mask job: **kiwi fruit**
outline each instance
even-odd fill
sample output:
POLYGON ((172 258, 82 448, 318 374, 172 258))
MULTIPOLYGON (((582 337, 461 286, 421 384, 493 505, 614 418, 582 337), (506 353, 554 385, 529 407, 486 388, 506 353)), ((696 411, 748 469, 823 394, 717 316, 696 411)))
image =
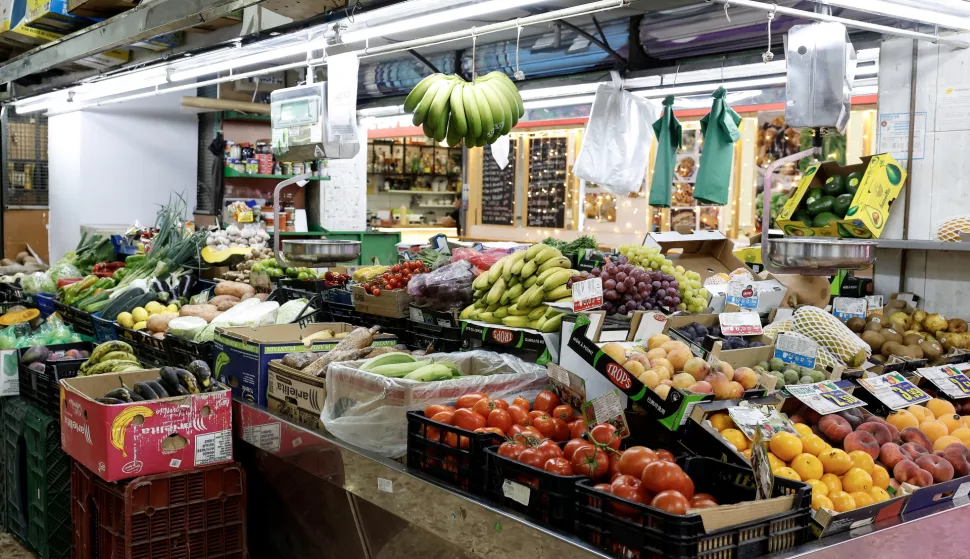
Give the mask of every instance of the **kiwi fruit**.
POLYGON ((870 356, 869 361, 870 361, 876 364, 883 364, 886 362, 886 358, 880 354, 874 353, 870 356))
POLYGON ((856 333, 863 332, 866 326, 864 319, 857 317, 853 317, 848 320, 846 324, 850 330, 856 333))
POLYGON ((864 326, 864 331, 873 331, 880 332, 883 328, 881 323, 875 322, 869 322, 864 326))
POLYGON ((894 342, 897 344, 901 344, 903 341, 903 337, 895 330, 891 328, 885 328, 879 332, 883 335, 887 342, 894 342))
POLYGON ((887 340, 883 345, 880 352, 883 356, 888 357, 892 355, 902 355, 905 351, 905 347, 898 342, 892 341, 887 340))
POLYGON ((932 360, 939 358, 942 354, 942 348, 939 343, 932 341, 923 341, 919 346, 925 358, 932 360))
POLYGON ((883 327, 885 321, 883 316, 877 315, 875 315, 868 318, 868 323, 871 324, 878 324, 883 327))
POLYGON ((905 345, 906 349, 907 348, 909 355, 915 359, 922 359, 924 356, 922 349, 920 348, 918 344, 905 345))
POLYGON ((886 340, 879 332, 872 330, 867 330, 862 333, 861 339, 869 345, 873 352, 879 352, 886 340))
POLYGON ((924 341, 923 337, 918 334, 914 333, 909 333, 904 335, 902 343, 908 346, 917 346, 924 341))

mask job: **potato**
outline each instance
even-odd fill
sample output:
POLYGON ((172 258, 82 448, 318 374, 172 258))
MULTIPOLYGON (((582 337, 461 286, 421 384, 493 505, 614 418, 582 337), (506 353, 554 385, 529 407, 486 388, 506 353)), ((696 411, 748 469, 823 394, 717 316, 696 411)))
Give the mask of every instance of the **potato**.
POLYGON ((255 293, 255 289, 250 285, 238 282, 222 281, 217 283, 214 289, 216 295, 230 295, 236 297, 241 300, 245 298, 245 295, 255 293))
POLYGON ((180 309, 179 316, 196 316, 204 319, 208 322, 211 322, 220 312, 216 306, 209 304, 204 304, 202 305, 185 305, 180 309))
POLYGON ((219 295, 209 300, 208 304, 216 306, 218 311, 225 311, 231 308, 240 302, 240 298, 230 295, 219 295))
POLYGON ((147 326, 148 330, 154 333, 164 333, 168 331, 168 322, 177 317, 178 315, 174 313, 165 313, 163 314, 156 314, 149 317, 147 321, 147 326))

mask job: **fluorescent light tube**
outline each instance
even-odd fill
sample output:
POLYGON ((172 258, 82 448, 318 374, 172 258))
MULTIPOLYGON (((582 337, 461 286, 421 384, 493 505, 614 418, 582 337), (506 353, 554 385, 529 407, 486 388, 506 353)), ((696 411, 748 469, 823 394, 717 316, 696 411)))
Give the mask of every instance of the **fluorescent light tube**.
POLYGON ((595 95, 580 96, 566 97, 548 99, 529 101, 524 103, 524 108, 527 110, 565 106, 572 105, 581 105, 590 104, 595 100, 595 95))
POLYGON ((282 48, 270 48, 262 52, 246 56, 242 55, 238 57, 211 64, 205 64, 192 68, 183 70, 175 69, 171 74, 170 79, 174 82, 187 80, 210 74, 214 74, 247 66, 265 63, 306 53, 310 51, 322 49, 328 44, 324 38, 315 41, 305 42, 282 48))
POLYGON ((741 80, 718 83, 713 83, 654 89, 641 90, 631 92, 636 95, 647 98, 660 98, 669 95, 702 94, 707 93, 711 93, 719 87, 723 86, 729 91, 763 87, 777 85, 784 85, 786 82, 786 76, 777 76, 773 77, 747 80, 741 80))
POLYGON ((609 82, 597 82, 599 83, 582 84, 578 84, 563 86, 558 86, 519 91, 520 95, 524 101, 543 99, 573 95, 580 95, 584 94, 595 93, 600 85, 606 84, 609 82))
POLYGON ((407 32, 455 21, 471 19, 484 15, 500 11, 520 8, 526 6, 540 3, 547 0, 487 0, 458 8, 429 13, 401 21, 369 27, 363 27, 341 34, 340 39, 343 44, 349 44, 396 33, 407 32))
POLYGON ((822 3, 847 8, 852 10, 887 16, 912 21, 941 26, 949 29, 970 30, 970 6, 967 2, 959 0, 826 0, 822 3))

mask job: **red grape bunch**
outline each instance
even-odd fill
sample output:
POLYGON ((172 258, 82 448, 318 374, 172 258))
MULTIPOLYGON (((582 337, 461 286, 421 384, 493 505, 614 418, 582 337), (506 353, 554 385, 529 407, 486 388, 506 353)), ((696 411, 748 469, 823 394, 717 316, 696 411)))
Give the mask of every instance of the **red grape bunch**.
POLYGON ((638 310, 676 310, 681 302, 678 281, 671 275, 658 271, 647 270, 630 265, 626 256, 620 256, 616 263, 610 262, 601 267, 575 275, 566 284, 571 287, 572 283, 598 277, 602 279, 604 299, 603 308, 608 313, 616 313, 626 315, 638 310))

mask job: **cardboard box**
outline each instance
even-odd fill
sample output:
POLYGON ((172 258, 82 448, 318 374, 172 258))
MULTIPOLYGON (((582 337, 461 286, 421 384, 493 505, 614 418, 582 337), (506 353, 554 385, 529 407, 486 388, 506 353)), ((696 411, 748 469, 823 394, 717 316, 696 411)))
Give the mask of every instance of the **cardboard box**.
POLYGON ((686 270, 698 272, 703 280, 721 273, 728 274, 738 269, 746 270, 754 276, 754 271, 747 267, 745 263, 734 255, 734 243, 719 231, 675 232, 648 233, 643 243, 644 246, 654 246, 660 248, 662 254, 676 265, 682 265, 686 270))
POLYGON ((267 409, 289 419, 295 423, 304 427, 318 431, 323 431, 324 427, 320 419, 320 414, 315 415, 299 407, 291 402, 283 401, 271 396, 267 396, 267 409))
MULTIPOLYGON (((65 34, 31 27, 24 24, 19 20, 5 19, 0 21, 0 44, 6 45, 13 49, 20 50, 27 50, 62 38, 65 34)), ((121 65, 129 60, 130 50, 111 50, 83 58, 66 65, 70 67, 96 69, 104 69, 121 65)))
MULTIPOLYGON (((334 348, 341 341, 336 339, 316 341, 309 349, 301 342, 303 338, 319 331, 328 329, 338 333, 351 331, 357 327, 344 323, 315 323, 303 328, 297 324, 271 325, 254 329, 249 327, 217 328, 214 338, 213 351, 214 373, 221 381, 232 389, 233 396, 265 406, 270 361, 284 357, 288 353, 313 351, 326 352, 334 348)), ((383 334, 376 337, 373 346, 392 346, 397 344, 397 337, 383 334)))
POLYGON ((123 384, 132 387, 136 382, 158 378, 158 369, 120 373, 112 373, 61 380, 61 445, 66 453, 103 479, 110 482, 148 475, 189 469, 232 461, 232 406, 230 390, 114 405, 101 404, 94 399, 123 384))
POLYGON ((813 512, 813 531, 817 537, 824 537, 900 516, 911 499, 909 496, 900 496, 889 500, 853 510, 840 513, 821 508, 813 512))
POLYGON ((378 296, 369 295, 361 286, 353 286, 352 291, 353 302, 357 312, 393 318, 403 318, 409 316, 409 307, 412 299, 406 290, 384 291, 378 296))
MULTIPOLYGON (((752 336, 746 337, 749 341, 760 341, 766 345, 759 347, 730 350, 722 350, 720 341, 714 342, 708 347, 701 347, 705 352, 721 361, 727 362, 734 368, 743 366, 752 367, 762 361, 769 361, 773 356, 774 339, 763 335, 756 337, 752 336)), ((709 328, 720 325, 718 315, 710 314, 701 315, 682 315, 669 317, 662 333, 670 335, 670 329, 677 330, 690 324, 697 323, 709 328)), ((678 340, 688 344, 694 354, 698 356, 697 345, 677 337, 678 340)))
POLYGON ((559 362, 560 333, 545 333, 530 329, 514 328, 487 324, 482 322, 461 320, 462 341, 464 346, 471 349, 482 348, 498 352, 514 354, 526 360, 533 360, 540 365, 559 362))
POLYGON ((267 395, 270 409, 274 409, 293 419, 302 425, 313 428, 323 428, 319 420, 326 397, 326 382, 325 377, 318 377, 306 374, 296 369, 283 365, 281 360, 270 361, 268 372, 267 395))
POLYGON ((69 13, 67 0, 24 0, 25 9, 22 23, 33 28, 60 33, 67 34, 91 25, 96 22, 88 18, 69 13))
POLYGON ((68 0, 67 11, 74 15, 92 18, 107 18, 135 7, 139 3, 135 0, 68 0))
MULTIPOLYGON (((761 280, 756 277, 753 283, 758 292, 758 300, 757 313, 767 313, 772 309, 783 305, 785 301, 787 292, 786 286, 771 274, 767 274, 761 280)), ((720 313, 724 311, 727 301, 728 284, 723 284, 705 286, 711 296, 708 309, 704 312, 720 313)))
POLYGON ((898 162, 888 154, 861 157, 863 163, 842 167, 836 162, 827 162, 811 167, 801 179, 793 195, 788 199, 776 221, 786 235, 855 238, 879 238, 887 220, 892 203, 898 196, 907 175, 898 162), (791 219, 811 188, 821 188, 829 177, 837 175, 845 176, 853 172, 865 172, 844 219, 831 222, 825 227, 816 227, 791 219))

